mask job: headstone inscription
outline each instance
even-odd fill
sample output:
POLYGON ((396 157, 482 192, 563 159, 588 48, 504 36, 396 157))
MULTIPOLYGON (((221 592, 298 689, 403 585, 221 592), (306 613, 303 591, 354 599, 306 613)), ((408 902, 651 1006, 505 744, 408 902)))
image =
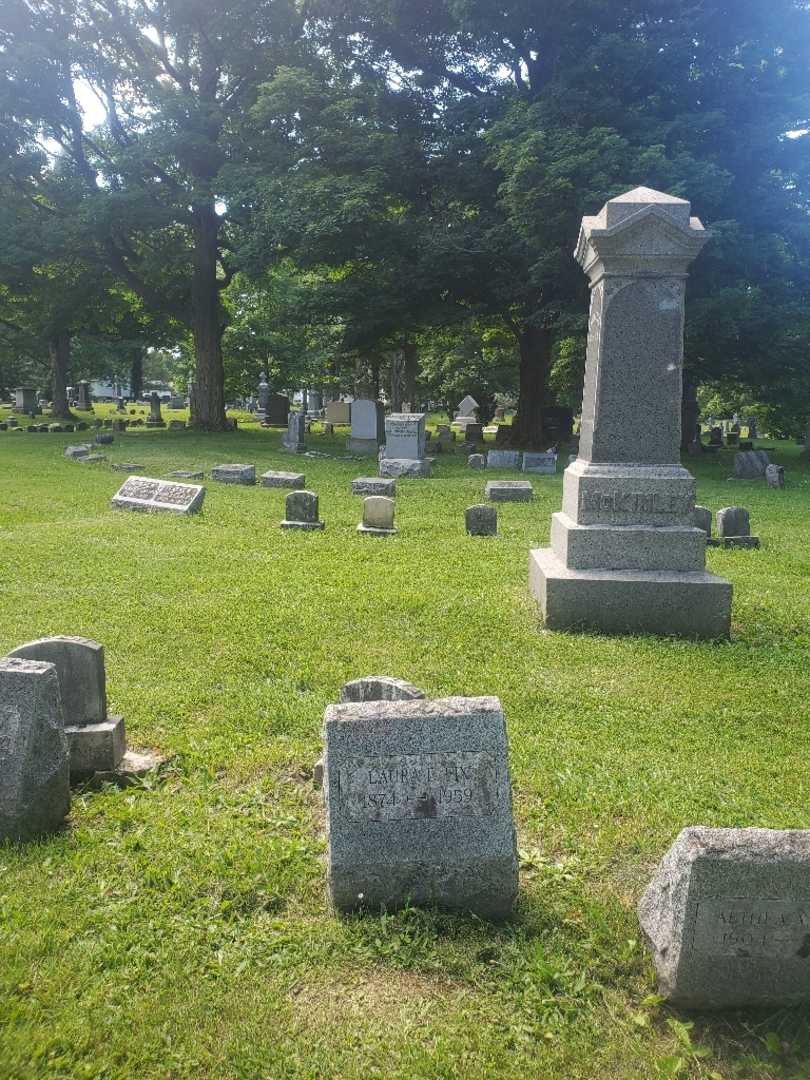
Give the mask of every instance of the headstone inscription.
POLYGON ((425 429, 426 415, 422 413, 415 414, 395 413, 385 417, 386 444, 379 460, 379 472, 382 477, 395 478, 400 476, 417 477, 428 477, 430 473, 430 464, 425 457, 426 436, 425 429))
POLYGON ((497 535, 497 508, 484 504, 477 504, 466 508, 465 513, 465 527, 468 534, 475 536, 484 536, 497 535))
POLYGON ((576 257, 591 280, 591 304, 578 459, 565 470, 562 511, 552 517, 551 547, 530 552, 530 588, 540 605, 545 625, 552 629, 591 627, 605 632, 660 633, 699 638, 727 637, 730 629, 731 584, 705 571, 705 534, 693 524, 695 481, 680 462, 684 294, 687 268, 706 242, 707 234, 699 220, 690 216, 690 202, 640 187, 608 202, 597 216, 583 218, 576 257))
POLYGON ((505 718, 498 698, 454 698, 432 701, 382 701, 328 706, 324 720, 324 777, 328 840, 328 879, 332 902, 338 911, 394 909, 410 904, 432 904, 497 920, 510 915, 517 895, 517 857, 512 813, 505 718))
POLYGON ((398 530, 394 527, 395 504, 393 499, 380 495, 370 495, 363 499, 363 518, 357 527, 357 531, 364 534, 377 535, 395 535, 398 530))
POLYGON ((65 731, 69 747, 71 779, 87 777, 97 772, 110 772, 117 768, 127 749, 123 717, 107 714, 106 678, 103 646, 95 641, 80 637, 56 636, 27 643, 9 652, 10 657, 53 664, 58 678, 65 731))
POLYGON ((660 864, 638 907, 640 925, 653 951, 661 996, 675 1005, 692 1009, 718 1009, 760 1006, 779 1007, 810 1001, 810 830, 728 829, 697 826, 683 830, 660 864))
POLYGON ((766 468, 765 475, 768 487, 780 489, 785 487, 785 472, 784 467, 773 464, 769 464, 766 468))
POLYGON ((282 437, 281 444, 283 449, 289 452, 300 453, 304 451, 305 447, 304 439, 306 418, 303 412, 291 412, 288 417, 288 426, 286 434, 282 437))
POLYGON ((486 482, 485 489, 485 499, 496 502, 527 502, 533 499, 533 487, 529 481, 518 481, 494 480, 486 482))
POLYGON ((167 512, 183 514, 190 514, 200 511, 204 500, 206 489, 201 486, 166 481, 133 475, 129 477, 112 499, 112 508, 148 512, 167 512))
POLYGON ((243 463, 230 463, 217 465, 211 469, 211 479, 226 484, 249 486, 255 485, 256 480, 255 465, 243 463))
POLYGON ((348 452, 361 453, 377 453, 380 447, 385 441, 385 418, 383 406, 381 402, 361 398, 354 400, 351 404, 351 434, 346 443, 348 452))
POLYGON ((160 398, 157 392, 153 392, 150 397, 150 413, 149 417, 146 421, 146 426, 154 428, 164 428, 166 424, 162 416, 161 409, 161 403, 160 398))
POLYGON ((60 827, 70 809, 69 764, 68 742, 65 733, 57 672, 53 664, 23 659, 0 658, 0 840, 25 841, 54 831, 60 827))
POLYGON ((306 490, 292 491, 286 498, 285 505, 285 518, 281 523, 282 529, 295 529, 307 531, 324 530, 324 522, 319 520, 319 505, 317 493, 306 490))

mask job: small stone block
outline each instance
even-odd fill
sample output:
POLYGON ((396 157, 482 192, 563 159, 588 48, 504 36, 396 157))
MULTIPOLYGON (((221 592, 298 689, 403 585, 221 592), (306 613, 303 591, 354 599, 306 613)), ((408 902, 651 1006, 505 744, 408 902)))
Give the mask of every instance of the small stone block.
POLYGON ((101 432, 95 436, 95 443, 99 445, 111 445, 114 441, 114 434, 101 432))
POLYGON ((400 459, 383 457, 379 461, 379 472, 381 477, 394 478, 402 477, 429 478, 431 474, 431 463, 425 459, 400 459))
POLYGON ((504 502, 527 502, 533 499, 533 489, 530 481, 509 481, 499 480, 487 482, 485 489, 485 496, 489 501, 504 502))
POLYGON ((270 488, 290 488, 300 490, 304 488, 305 484, 305 474, 289 472, 269 470, 261 475, 261 485, 270 488))
POLYGON ((517 894, 517 857, 512 811, 505 718, 498 698, 454 698, 432 701, 371 702, 328 706, 324 720, 325 754, 324 794, 327 811, 329 889, 334 907, 343 913, 360 909, 392 911, 409 904, 426 904, 500 920, 511 915, 517 894))
POLYGON ((396 493, 396 483, 395 479, 379 477, 362 477, 352 480, 351 489, 352 494, 357 495, 378 495, 393 498, 396 493))
POLYGON ((145 465, 137 463, 125 462, 127 463, 117 463, 110 465, 113 470, 126 472, 131 474, 145 470, 145 465))
POLYGON ((203 470, 175 470, 167 474, 169 478, 173 478, 190 481, 204 479, 205 474, 203 470))
POLYGON ((365 498, 363 502, 363 520, 357 527, 358 532, 382 535, 391 535, 397 532, 394 526, 395 505, 394 500, 384 496, 373 495, 365 498))
POLYGON ((758 549, 760 546, 760 538, 757 536, 748 535, 736 537, 732 536, 707 538, 707 546, 718 548, 733 549, 733 548, 752 549, 758 549))
POLYGON ((653 952, 660 993, 671 1004, 691 1009, 776 1008, 810 1002, 810 830, 728 829, 697 826, 683 830, 660 864, 638 907, 640 925, 653 952))
POLYGON ((65 447, 64 456, 71 458, 77 458, 84 457, 91 453, 91 448, 89 445, 82 444, 78 445, 69 445, 65 447))
POLYGON ((86 454, 88 455, 79 456, 74 459, 78 462, 83 463, 94 463, 106 460, 104 454, 86 454))
POLYGON ((420 700, 426 697, 425 692, 407 681, 392 677, 371 675, 347 682, 341 689, 340 704, 376 701, 389 701, 420 700))
POLYGON ((250 486, 255 484, 256 480, 255 466, 251 464, 223 464, 214 467, 211 472, 211 479, 223 483, 250 486))
POLYGON ((497 535, 497 508, 484 504, 478 504, 468 507, 465 511, 465 525, 467 533, 474 536, 490 536, 497 535))
POLYGON ((549 475, 555 475, 557 470, 557 461, 558 455, 553 452, 548 452, 532 453, 526 452, 523 456, 523 462, 522 466, 523 472, 528 472, 549 475))
POLYGON ((65 726, 70 749, 70 771, 71 781, 86 778, 98 772, 115 771, 127 750, 123 717, 110 716, 103 722, 77 726, 65 726))

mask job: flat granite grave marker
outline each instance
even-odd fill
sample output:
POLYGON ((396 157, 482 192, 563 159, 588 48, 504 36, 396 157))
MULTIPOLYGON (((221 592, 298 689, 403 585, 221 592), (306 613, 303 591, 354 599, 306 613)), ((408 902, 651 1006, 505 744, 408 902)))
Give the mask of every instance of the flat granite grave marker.
POLYGON ((512 811, 505 718, 497 697, 465 698, 456 697, 432 701, 371 702, 328 706, 324 719, 324 777, 328 840, 328 880, 332 901, 337 911, 396 909, 408 904, 430 904, 502 920, 512 912, 517 894, 517 856, 512 811))
POLYGON ((112 499, 112 508, 149 512, 170 512, 184 514, 190 514, 200 511, 204 500, 206 489, 201 486, 178 483, 138 476, 130 476, 112 499))
POLYGON ((498 502, 527 502, 533 500, 533 489, 530 481, 518 481, 495 480, 486 482, 485 489, 485 496, 488 500, 498 502))
POLYGON ((596 217, 583 217, 576 257, 591 282, 590 315, 578 459, 565 469, 562 512, 552 515, 551 547, 530 552, 529 585, 540 606, 545 626, 551 629, 591 628, 608 633, 652 633, 711 639, 729 636, 732 592, 730 583, 705 571, 706 536, 694 523, 695 481, 680 462, 684 299, 687 269, 709 237, 699 220, 690 215, 690 202, 642 186, 607 202, 596 217))
POLYGON ((215 465, 211 471, 211 479, 222 483, 249 486, 255 485, 256 475, 255 465, 240 463, 215 465))
POLYGON ((270 488, 289 488, 301 490, 305 485, 305 474, 272 470, 269 470, 261 475, 261 485, 270 488))
POLYGON ((126 463, 115 463, 111 464, 111 468, 116 471, 123 471, 131 474, 145 469, 145 465, 138 463, 124 462, 126 463))
POLYGON ((394 525, 395 505, 394 500, 385 496, 371 495, 363 499, 363 517, 361 523, 357 527, 357 531, 364 534, 377 535, 393 535, 398 532, 394 525))
POLYGON ((527 472, 550 475, 555 475, 557 470, 557 453, 552 451, 534 453, 526 452, 523 456, 523 461, 522 468, 523 472, 527 472))
POLYGON ((282 529, 298 529, 307 531, 320 530, 324 529, 324 522, 319 520, 319 501, 316 493, 306 490, 292 491, 286 498, 285 505, 285 518, 281 523, 282 529))
POLYGON ((70 809, 69 752, 64 727, 58 678, 54 664, 24 659, 4 658, 0 660, 0 840, 25 841, 54 831, 61 825, 70 809))
POLYGON ((487 468, 512 468, 519 469, 521 466, 522 455, 520 451, 506 450, 490 450, 486 456, 486 464, 487 468))
POLYGON ((352 494, 357 495, 380 495, 392 498, 396 495, 396 480, 392 478, 374 477, 360 477, 352 480, 351 487, 352 494))
POLYGON ((78 445, 69 445, 65 447, 64 456, 71 458, 78 458, 86 456, 91 453, 91 446, 84 444, 78 445))
POLYGON ((497 508, 484 504, 477 504, 466 508, 465 513, 465 527, 468 534, 475 536, 486 536, 497 535, 497 508))
POLYGON ((171 471, 166 475, 170 478, 185 480, 194 480, 203 479, 205 474, 203 469, 181 469, 171 471))
POLYGON ((103 646, 96 641, 76 636, 56 636, 29 642, 11 651, 10 657, 50 663, 55 667, 59 684, 65 732, 69 743, 71 779, 82 778, 97 772, 115 771, 127 750, 123 717, 107 715, 106 678, 103 646))
POLYGON ((697 826, 684 829, 664 858, 638 906, 640 925, 653 951, 660 994, 672 1004, 692 1009, 715 1009, 765 1006, 780 1007, 810 1001, 810 830, 728 829, 697 826))

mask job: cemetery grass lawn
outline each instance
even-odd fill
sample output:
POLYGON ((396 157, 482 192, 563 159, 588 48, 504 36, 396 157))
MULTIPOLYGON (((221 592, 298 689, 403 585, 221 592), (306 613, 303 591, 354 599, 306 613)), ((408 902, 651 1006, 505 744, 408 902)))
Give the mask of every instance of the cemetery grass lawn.
MULTIPOLYGON (((62 448, 83 435, 0 433, 0 651, 49 633, 81 634, 105 643, 111 711, 125 715, 130 746, 154 746, 173 757, 163 776, 128 790, 78 791, 66 832, 28 847, 0 846, 0 1078, 372 1077, 807 1077, 810 1073, 810 1021, 805 1010, 690 1017, 661 1006, 633 908, 652 870, 681 828, 693 824, 810 828, 810 468, 788 442, 770 447, 774 461, 787 465, 788 489, 730 480, 731 453, 697 462, 699 501, 713 508, 736 503, 749 507, 762 551, 709 551, 709 565, 735 585, 733 641, 720 644, 538 632, 538 615, 527 593, 528 550, 547 541, 551 513, 560 506, 561 478, 534 477, 535 503, 500 505, 498 539, 468 538, 462 510, 481 498, 486 475, 468 470, 463 455, 438 457, 434 481, 398 481, 396 538, 358 536, 361 500, 348 494, 351 477, 375 471, 367 464, 280 453, 279 433, 252 428, 221 436, 141 431, 117 437, 103 464, 81 465, 62 457, 62 448), (337 920, 326 906, 322 805, 311 781, 324 709, 347 680, 374 672, 410 679, 433 696, 497 694, 507 713, 521 865, 520 911, 505 927, 427 912, 337 920), (256 462, 257 470, 301 468, 321 500, 324 534, 291 534, 280 531, 285 491, 210 484, 202 514, 192 519, 111 512, 108 501, 124 477, 108 467, 111 461, 142 462, 147 474, 230 461, 256 462)), ((332 439, 311 435, 310 445, 340 454, 344 432, 332 439)))

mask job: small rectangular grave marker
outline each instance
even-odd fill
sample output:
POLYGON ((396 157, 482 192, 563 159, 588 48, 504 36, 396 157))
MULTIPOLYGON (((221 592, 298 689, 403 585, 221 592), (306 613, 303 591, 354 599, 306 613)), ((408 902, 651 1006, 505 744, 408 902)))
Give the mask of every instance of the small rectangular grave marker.
POLYGON ((533 497, 533 489, 530 481, 516 481, 495 480, 487 482, 485 489, 485 496, 488 500, 498 502, 515 501, 522 502, 531 501, 533 497))
POLYGON ((229 484, 251 486, 255 484, 256 478, 255 466, 251 464, 238 463, 234 464, 223 464, 213 467, 211 473, 211 478, 216 481, 229 484))
POLYGON ((519 469, 521 465, 521 460, 522 456, 520 451, 506 450, 490 450, 487 455, 487 468, 512 468, 519 469))
POLYGON ((517 893, 517 868, 505 719, 497 697, 396 701, 330 706, 325 713, 325 795, 329 833, 328 868, 331 897, 337 910, 396 908, 409 903, 434 904, 453 910, 468 911, 490 918, 503 918, 511 913, 517 893))
POLYGON ((305 474, 281 471, 269 470, 261 475, 261 485, 270 488, 290 488, 300 490, 305 487, 305 474))
POLYGON ((557 468, 557 459, 558 455, 552 451, 538 453, 525 453, 523 456, 523 471, 544 474, 552 475, 556 474, 557 468))
POLYGON ((206 489, 202 486, 177 483, 136 476, 130 476, 112 499, 112 508, 154 512, 171 512, 183 514, 190 514, 199 511, 202 506, 206 489))

